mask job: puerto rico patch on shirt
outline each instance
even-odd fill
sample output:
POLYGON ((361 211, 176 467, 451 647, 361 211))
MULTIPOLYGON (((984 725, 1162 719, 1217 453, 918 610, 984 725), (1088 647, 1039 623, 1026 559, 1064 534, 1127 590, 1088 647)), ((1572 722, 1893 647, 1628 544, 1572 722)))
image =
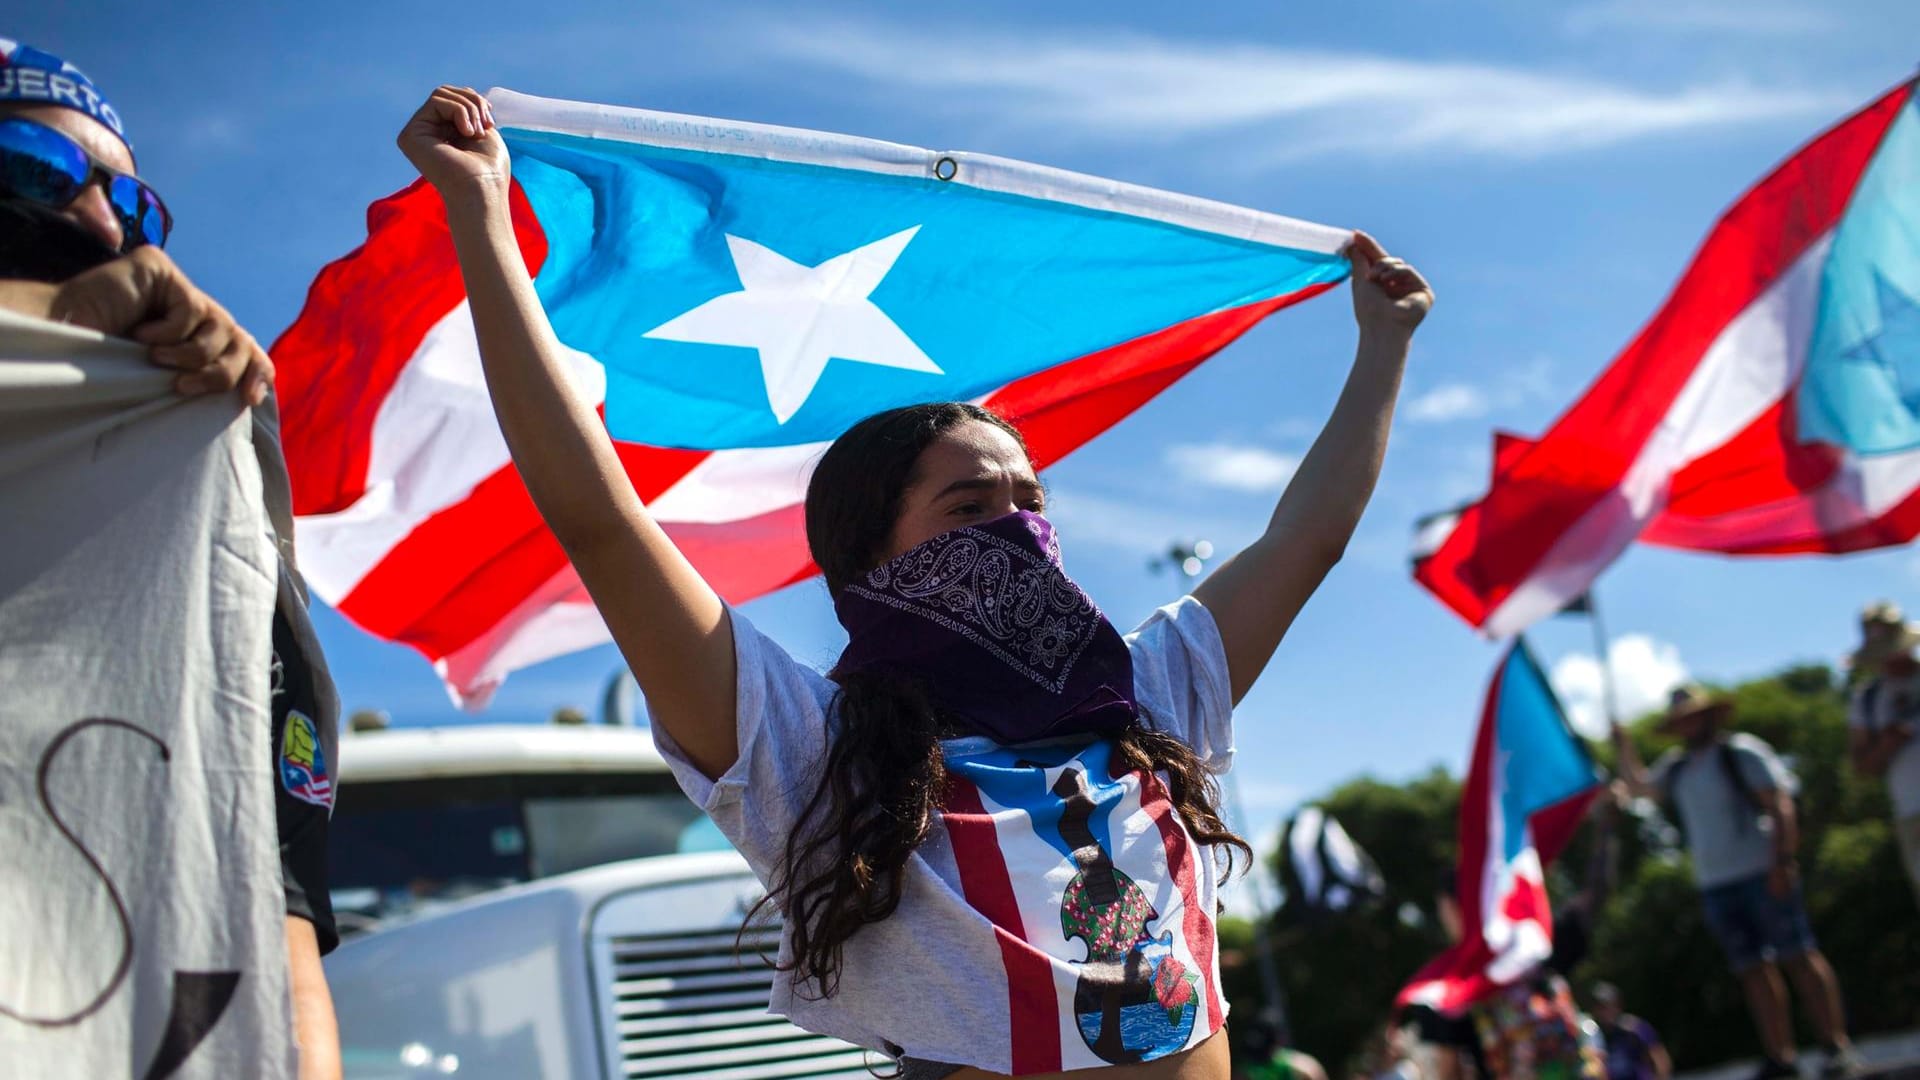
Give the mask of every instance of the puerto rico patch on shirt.
POLYGON ((1002 930, 1001 957, 1006 968, 1014 1071, 1026 1073, 1148 1061, 1183 1051, 1210 1036, 1225 1018, 1216 965, 1216 937, 1212 913, 1201 898, 1198 875, 1212 872, 1212 860, 1182 825, 1158 776, 1136 772, 1113 773, 1112 748, 1105 742, 1003 748, 972 739, 947 743, 949 779, 944 817, 966 900, 1002 930))
POLYGON ((283 726, 279 758, 277 764, 282 786, 293 797, 314 805, 331 808, 333 800, 333 791, 327 763, 319 741, 316 725, 306 714, 296 709, 290 709, 283 726))

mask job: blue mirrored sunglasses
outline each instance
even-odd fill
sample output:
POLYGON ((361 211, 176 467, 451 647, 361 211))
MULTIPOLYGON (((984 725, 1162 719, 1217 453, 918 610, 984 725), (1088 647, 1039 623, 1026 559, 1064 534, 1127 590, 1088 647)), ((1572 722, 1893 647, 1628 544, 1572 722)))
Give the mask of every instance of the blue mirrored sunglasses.
POLYGON ((143 181, 102 164, 69 136, 51 127, 21 118, 0 119, 0 191, 60 211, 71 205, 90 185, 99 183, 122 227, 122 252, 146 244, 163 246, 172 226, 171 217, 159 195, 143 181))

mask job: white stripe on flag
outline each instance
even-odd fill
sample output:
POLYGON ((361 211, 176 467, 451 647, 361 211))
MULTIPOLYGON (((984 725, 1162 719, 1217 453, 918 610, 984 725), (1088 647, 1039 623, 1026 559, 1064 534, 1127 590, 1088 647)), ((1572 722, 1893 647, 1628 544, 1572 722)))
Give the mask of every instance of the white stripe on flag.
POLYGON ((1588 588, 1597 573, 1633 541, 1662 510, 1672 475, 1688 463, 1716 449, 1745 430, 1792 389, 1802 369, 1817 313, 1821 272, 1832 240, 1831 232, 1809 247, 1794 265, 1724 328, 1700 361, 1663 420, 1643 446, 1621 484, 1564 533, 1524 581, 1487 617, 1482 632, 1492 638, 1506 638, 1555 613, 1588 588))
POLYGON ((743 520, 801 504, 812 469, 829 444, 820 442, 781 447, 714 450, 671 487, 649 503, 650 511, 659 522, 715 524, 743 520))
MULTIPOLYGON (((320 597, 337 604, 403 539, 431 516, 468 498, 476 485, 510 463, 510 458, 488 396, 469 308, 464 300, 430 329, 379 407, 372 430, 365 494, 350 507, 333 514, 302 517, 298 522, 301 569, 320 597)), ((566 349, 574 390, 596 406, 604 399, 606 382, 603 367, 588 354, 566 349)))
POLYGON ((496 87, 486 94, 502 127, 761 159, 838 167, 890 175, 934 177, 983 190, 1019 195, 1159 221, 1243 240, 1325 254, 1343 252, 1352 232, 1208 200, 1007 159, 961 151, 938 151, 878 140, 762 124, 538 97, 496 87))

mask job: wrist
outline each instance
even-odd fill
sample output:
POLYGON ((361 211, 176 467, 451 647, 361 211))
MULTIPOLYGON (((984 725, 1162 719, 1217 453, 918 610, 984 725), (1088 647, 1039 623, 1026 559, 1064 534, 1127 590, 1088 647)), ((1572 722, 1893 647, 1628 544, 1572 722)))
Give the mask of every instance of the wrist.
POLYGON ((1359 323, 1359 341, 1362 352, 1386 353, 1403 359, 1410 346, 1414 328, 1385 320, 1370 320, 1359 323))
POLYGON ((443 185, 437 185, 451 224, 457 221, 482 222, 496 215, 509 215, 511 178, 502 174, 487 174, 482 176, 468 177, 443 185))
POLYGON ((53 319, 58 285, 27 280, 0 280, 0 307, 16 313, 42 319, 53 319))

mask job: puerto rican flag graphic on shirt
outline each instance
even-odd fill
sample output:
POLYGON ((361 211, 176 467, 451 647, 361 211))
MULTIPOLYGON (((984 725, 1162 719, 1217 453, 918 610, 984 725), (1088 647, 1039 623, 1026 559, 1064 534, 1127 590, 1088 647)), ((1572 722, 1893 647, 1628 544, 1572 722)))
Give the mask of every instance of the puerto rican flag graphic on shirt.
MULTIPOLYGON (((813 132, 491 92, 513 160, 512 218, 524 262, 565 353, 576 394, 597 405, 637 494, 705 579, 735 605, 814 574, 801 529, 801 501, 813 460, 851 423, 886 408, 935 400, 977 401, 1015 422, 1043 468, 1111 426, 1271 313, 1330 288, 1347 275, 1346 231, 1010 160, 813 132)), ((510 670, 609 640, 607 630, 511 465, 483 380, 475 334, 439 195, 421 183, 371 206, 367 243, 319 273, 300 316, 273 348, 304 574, 319 595, 362 629, 427 655, 460 702, 479 706, 510 670)))
POLYGON ((977 739, 948 744, 944 820, 966 900, 994 925, 1006 973, 1013 1073, 1024 1074, 1153 1060, 1197 1045, 1222 1025, 1225 1009, 1220 995, 1214 919, 1201 890, 1202 875, 1214 872, 1212 858, 1187 832, 1160 777, 1146 772, 1115 773, 1110 743, 1061 743, 1005 748, 977 739))

